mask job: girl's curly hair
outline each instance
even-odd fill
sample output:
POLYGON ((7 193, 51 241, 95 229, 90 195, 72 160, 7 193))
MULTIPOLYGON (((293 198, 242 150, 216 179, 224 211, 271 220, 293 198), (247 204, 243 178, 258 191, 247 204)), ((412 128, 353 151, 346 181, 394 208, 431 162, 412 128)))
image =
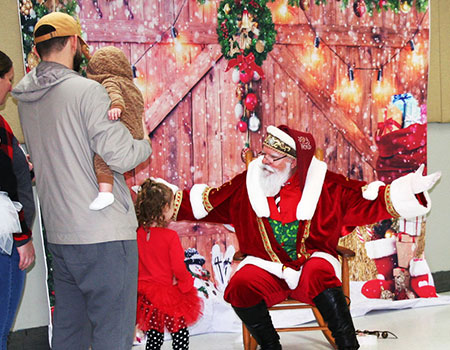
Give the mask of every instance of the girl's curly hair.
POLYGON ((143 227, 147 227, 153 224, 160 227, 164 227, 168 225, 164 218, 163 212, 167 205, 171 206, 173 199, 173 194, 170 188, 163 184, 147 178, 142 184, 135 203, 135 209, 139 225, 143 227))

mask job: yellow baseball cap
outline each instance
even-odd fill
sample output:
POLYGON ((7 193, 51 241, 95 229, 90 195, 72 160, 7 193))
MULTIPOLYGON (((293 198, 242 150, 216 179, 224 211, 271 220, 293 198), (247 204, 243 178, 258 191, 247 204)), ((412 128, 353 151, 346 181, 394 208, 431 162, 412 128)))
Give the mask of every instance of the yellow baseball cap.
POLYGON ((70 36, 77 35, 81 41, 82 45, 88 46, 84 40, 81 36, 81 26, 79 22, 69 15, 65 13, 59 12, 53 12, 44 16, 39 20, 35 26, 34 33, 34 41, 36 44, 50 39, 56 37, 70 36), (53 27, 54 29, 53 31, 37 37, 35 35, 36 31, 43 25, 47 25, 53 27))

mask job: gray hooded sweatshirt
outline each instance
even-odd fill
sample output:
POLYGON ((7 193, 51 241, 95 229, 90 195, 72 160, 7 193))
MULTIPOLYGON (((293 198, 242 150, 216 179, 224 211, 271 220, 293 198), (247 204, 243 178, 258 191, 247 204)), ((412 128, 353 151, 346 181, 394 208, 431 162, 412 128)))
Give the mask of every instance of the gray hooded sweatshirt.
POLYGON ((37 190, 40 200, 48 241, 54 244, 88 244, 120 240, 131 240, 136 238, 137 221, 130 193, 124 179, 123 173, 134 168, 150 156, 151 148, 148 140, 134 140, 128 130, 119 121, 110 121, 107 116, 110 104, 110 100, 106 91, 99 83, 82 77, 72 70, 60 64, 52 62, 41 62, 38 66, 23 78, 11 93, 19 102, 19 112, 26 143, 29 148, 35 170, 37 190), (93 211, 88 208, 92 200, 97 196, 98 188, 93 165, 94 152, 99 154, 114 172, 114 181, 113 192, 115 199, 113 204, 100 211, 93 211))

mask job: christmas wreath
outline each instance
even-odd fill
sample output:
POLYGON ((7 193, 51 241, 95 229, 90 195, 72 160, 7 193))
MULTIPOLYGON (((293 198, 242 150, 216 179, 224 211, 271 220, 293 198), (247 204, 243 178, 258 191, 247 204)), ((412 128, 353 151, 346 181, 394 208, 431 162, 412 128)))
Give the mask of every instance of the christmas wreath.
POLYGON ((236 58, 239 56, 248 57, 251 53, 257 66, 261 66, 267 55, 272 49, 276 39, 276 33, 270 9, 266 6, 267 0, 223 0, 220 4, 218 10, 218 19, 217 32, 223 55, 229 60, 236 58))

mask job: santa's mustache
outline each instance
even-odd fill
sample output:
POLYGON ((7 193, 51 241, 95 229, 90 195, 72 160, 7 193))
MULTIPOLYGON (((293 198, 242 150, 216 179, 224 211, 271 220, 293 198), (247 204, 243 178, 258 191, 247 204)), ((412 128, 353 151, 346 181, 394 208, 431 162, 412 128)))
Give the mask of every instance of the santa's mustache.
POLYGON ((276 172, 275 169, 268 165, 264 164, 261 163, 260 166, 261 169, 264 170, 265 170, 271 173, 275 173, 276 172))

